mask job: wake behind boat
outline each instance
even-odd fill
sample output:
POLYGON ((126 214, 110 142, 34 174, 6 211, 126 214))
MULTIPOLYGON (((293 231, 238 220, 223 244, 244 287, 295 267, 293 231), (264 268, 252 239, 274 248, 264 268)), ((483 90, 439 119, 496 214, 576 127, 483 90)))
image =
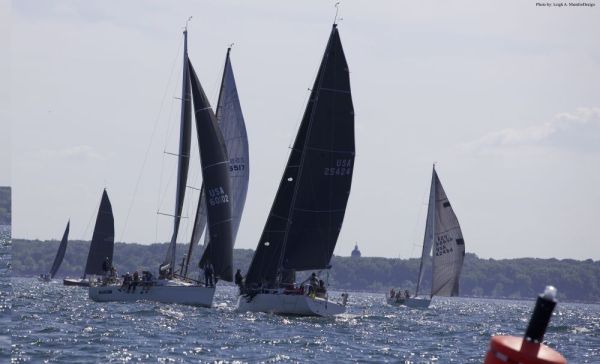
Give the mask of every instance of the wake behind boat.
POLYGON ((428 308, 433 296, 459 296, 459 280, 465 253, 464 241, 458 220, 452 208, 436 172, 434 164, 432 175, 424 241, 415 295, 411 297, 408 291, 395 292, 393 288, 386 297, 387 304, 398 306, 402 305, 414 308, 428 308), (424 266, 429 260, 433 248, 432 271, 432 285, 430 296, 419 296, 419 290, 425 273, 424 266))
POLYGON ((354 117, 349 78, 349 72, 336 24, 334 23, 307 106, 270 212, 238 299, 237 309, 241 311, 266 312, 281 314, 313 316, 330 316, 345 312, 345 298, 338 302, 329 300, 325 282, 312 275, 308 284, 295 284, 296 271, 319 271, 329 269, 331 259, 342 225, 351 186, 355 152, 354 137, 354 117))

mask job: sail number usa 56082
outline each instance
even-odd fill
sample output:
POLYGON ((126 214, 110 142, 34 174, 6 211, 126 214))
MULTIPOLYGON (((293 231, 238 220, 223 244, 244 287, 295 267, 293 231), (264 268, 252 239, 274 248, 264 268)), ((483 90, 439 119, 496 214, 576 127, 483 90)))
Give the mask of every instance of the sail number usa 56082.
POLYGON ((208 189, 208 201, 210 205, 210 206, 214 206, 225 203, 228 203, 229 201, 228 195, 227 195, 224 190, 220 185, 219 187, 211 188, 208 189))

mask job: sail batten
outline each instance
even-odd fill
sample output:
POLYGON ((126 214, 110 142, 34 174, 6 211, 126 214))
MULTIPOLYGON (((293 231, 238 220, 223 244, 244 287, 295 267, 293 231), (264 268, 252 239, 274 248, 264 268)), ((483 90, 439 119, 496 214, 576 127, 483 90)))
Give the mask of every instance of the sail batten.
POLYGON ((62 238, 56 255, 52 266, 50 270, 50 279, 54 278, 64 258, 66 251, 70 226, 70 220, 67 225, 62 238))
POLYGON ((324 269, 328 267, 343 221, 351 185, 354 162, 354 114, 350 92, 328 92, 332 90, 350 90, 349 73, 337 28, 334 24, 295 140, 274 201, 246 278, 247 284, 274 284, 284 270, 324 269), (329 216, 323 216, 325 210, 329 216))
POLYGON ((112 211, 112 207, 106 191, 104 189, 99 208, 92 238, 85 268, 84 275, 101 275, 105 274, 103 267, 103 263, 107 260, 110 265, 112 265, 114 248, 114 219, 112 211))

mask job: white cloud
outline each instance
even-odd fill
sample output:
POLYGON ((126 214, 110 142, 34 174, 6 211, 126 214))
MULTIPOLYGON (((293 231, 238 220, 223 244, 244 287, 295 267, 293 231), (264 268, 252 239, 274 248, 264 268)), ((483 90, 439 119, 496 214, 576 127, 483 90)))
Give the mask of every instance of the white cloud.
POLYGON ((94 150, 91 146, 85 145, 81 145, 55 150, 57 149, 43 149, 39 150, 38 154, 41 158, 48 159, 57 159, 80 160, 105 160, 104 156, 94 150))
POLYGON ((476 140, 463 144, 462 148, 467 151, 490 152, 500 152, 511 149, 520 148, 557 148, 578 151, 600 151, 600 107, 581 107, 572 112, 557 113, 552 120, 545 123, 524 128, 508 128, 489 133, 476 140))

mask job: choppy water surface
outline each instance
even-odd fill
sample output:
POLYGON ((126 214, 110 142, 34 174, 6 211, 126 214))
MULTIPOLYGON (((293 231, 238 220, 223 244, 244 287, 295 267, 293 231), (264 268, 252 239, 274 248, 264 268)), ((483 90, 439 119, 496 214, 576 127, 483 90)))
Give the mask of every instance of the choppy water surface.
POLYGON ((9 226, 0 226, 0 362, 6 361, 10 358, 11 344, 10 336, 11 318, 11 308, 10 299, 12 290, 11 289, 11 251, 10 228, 9 226))
MULTIPOLYGON (((142 303, 130 304, 93 302, 88 299, 86 290, 78 287, 64 287, 59 281, 45 284, 32 279, 13 279, 13 362, 36 362, 45 359, 55 362, 131 361, 136 362, 194 362, 203 361, 280 362, 314 360, 330 362, 357 361, 363 362, 440 363, 481 363, 492 334, 523 334, 534 302, 461 299, 435 299, 429 310, 415 310, 385 306, 382 294, 351 293, 347 314, 334 318, 307 318, 285 317, 267 314, 241 313, 234 311, 235 289, 231 287, 219 287, 215 297, 215 308, 209 309, 172 304, 142 303)), ((549 344, 575 363, 591 363, 600 359, 600 305, 560 304, 546 337, 549 344)))

